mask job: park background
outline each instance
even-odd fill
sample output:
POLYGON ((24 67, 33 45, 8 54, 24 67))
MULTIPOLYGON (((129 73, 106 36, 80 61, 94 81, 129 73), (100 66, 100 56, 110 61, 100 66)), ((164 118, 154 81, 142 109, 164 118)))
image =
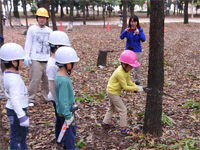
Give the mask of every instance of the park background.
MULTIPOLYGON (((72 76, 77 103, 80 109, 79 113, 76 142, 77 146, 87 150, 91 150, 95 149, 100 150, 104 149, 109 150, 154 149, 199 149, 200 145, 199 138, 200 140, 200 118, 199 120, 200 96, 199 91, 200 87, 199 62, 200 54, 199 50, 200 44, 198 39, 200 34, 199 22, 200 18, 198 8, 197 11, 198 1, 190 1, 188 11, 188 21, 186 24, 184 10, 180 11, 176 3, 175 12, 171 4, 169 14, 167 10, 168 3, 165 3, 165 22, 163 30, 164 34, 164 87, 163 91, 177 98, 175 99, 165 96, 162 97, 162 109, 163 113, 162 118, 162 137, 156 137, 143 134, 144 115, 147 97, 147 93, 139 93, 123 92, 122 95, 124 102, 127 106, 128 112, 128 121, 130 126, 134 132, 134 136, 123 138, 118 135, 118 114, 113 120, 117 127, 111 130, 102 130, 100 126, 106 110, 108 99, 106 96, 106 87, 108 80, 112 73, 120 64, 118 58, 125 46, 125 40, 120 40, 119 36, 123 27, 124 22, 120 22, 117 9, 124 6, 119 0, 119 6, 114 9, 110 15, 108 10, 103 13, 103 8, 111 4, 107 1, 99 1, 100 2, 99 17, 96 9, 94 14, 92 10, 89 11, 89 17, 85 12, 85 22, 80 9, 80 17, 75 9, 73 12, 73 18, 70 17, 70 5, 68 5, 68 14, 65 6, 63 9, 66 13, 61 17, 61 8, 55 15, 57 30, 63 29, 68 35, 73 48, 76 50, 81 60, 76 66, 72 76), (97 66, 97 61, 99 53, 101 49, 108 50, 106 66, 102 69, 97 66), (68 29, 69 22, 73 22, 73 29, 68 29), (194 14, 190 11, 193 6, 194 14)), ((29 149, 58 149, 59 147, 53 143, 54 135, 54 111, 51 104, 43 102, 39 91, 38 93, 36 106, 28 110, 31 123, 27 141, 29 149)), ((37 23, 34 14, 30 11, 27 5, 27 21, 23 12, 19 11, 19 19, 14 18, 13 8, 10 17, 6 16, 5 25, 0 29, 3 29, 4 42, 15 42, 23 46, 25 41, 27 26, 37 23)), ((134 12, 139 18, 147 40, 142 45, 143 50, 142 71, 142 81, 141 85, 147 86, 148 82, 149 57, 150 45, 150 19, 146 10, 138 4, 134 12)), ((8 148, 9 140, 9 123, 4 110, 5 108, 6 98, 1 101, 1 140, 8 148)), ((28 88, 29 83, 28 74, 29 68, 26 67, 20 72, 28 88)), ((127 19, 131 14, 130 7, 132 3, 127 3, 127 19)), ((53 24, 51 19, 49 19, 49 24, 53 29, 53 24)), ((184 6, 184 1, 174 1, 178 2, 184 6)), ((18 8, 22 10, 19 2, 18 8)), ((35 0, 34 6, 38 6, 35 0)), ((96 1, 85 1, 91 3, 96 1)), ((39 1, 40 4, 45 1, 39 1)), ((80 4, 84 1, 79 1, 80 4)))

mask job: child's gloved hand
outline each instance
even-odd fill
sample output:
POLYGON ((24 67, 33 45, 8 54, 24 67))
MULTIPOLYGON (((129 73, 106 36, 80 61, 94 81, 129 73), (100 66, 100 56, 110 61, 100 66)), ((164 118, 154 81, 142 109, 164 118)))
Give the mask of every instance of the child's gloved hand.
POLYGON ((138 86, 138 92, 143 92, 144 90, 142 86, 138 86))
POLYGON ((20 125, 21 126, 28 127, 30 123, 28 117, 26 115, 24 116, 20 118, 19 117, 20 125))
POLYGON ((66 123, 68 127, 70 126, 74 119, 73 115, 69 120, 65 120, 66 123))
POLYGON ((32 64, 30 57, 26 57, 24 60, 24 64, 25 66, 29 66, 29 64, 32 64))

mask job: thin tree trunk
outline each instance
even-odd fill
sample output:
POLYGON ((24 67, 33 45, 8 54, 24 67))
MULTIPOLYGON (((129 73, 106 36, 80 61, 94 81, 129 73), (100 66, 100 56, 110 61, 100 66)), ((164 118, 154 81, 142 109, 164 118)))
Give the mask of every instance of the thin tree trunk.
POLYGON ((18 18, 19 19, 18 5, 18 0, 13 0, 14 12, 13 11, 14 17, 14 18, 18 18))
POLYGON ((63 6, 61 3, 60 8, 60 13, 61 19, 64 17, 63 6))
POLYGON ((99 6, 97 6, 97 16, 99 16, 99 6))
POLYGON ((103 11, 102 15, 104 23, 104 29, 105 27, 105 4, 103 4, 103 11))
POLYGON ((88 9, 89 6, 87 2, 86 4, 86 16, 88 19, 89 15, 89 7, 88 9))
POLYGON ((164 0, 151 0, 150 3, 151 3, 150 22, 150 47, 149 60, 148 81, 148 88, 150 88, 150 90, 147 94, 146 106, 145 113, 143 131, 146 135, 148 133, 156 137, 158 137, 162 135, 161 119, 162 113, 162 95, 159 94, 159 91, 163 92, 164 78, 164 0))
POLYGON ((51 0, 51 18, 53 27, 53 31, 57 30, 56 20, 55 15, 55 13, 54 8, 55 10, 55 5, 54 0, 51 0))
POLYGON ((86 0, 83 0, 83 9, 82 7, 83 11, 83 25, 86 25, 86 13, 85 12, 86 0))
MULTIPOLYGON (((7 148, 6 147, 6 143, 4 139, 4 135, 6 134, 2 126, 2 115, 3 117, 1 108, 0 106, 0 149, 4 150, 5 149, 6 150, 7 148)), ((3 37, 3 30, 2 19, 2 15, 0 15, 0 32, 3 37)), ((0 13, 2 10, 2 1, 0 0, 0 13)), ((0 47, 1 47, 3 43, 0 43, 0 47)))
POLYGON ((28 31, 28 22, 27 15, 26 4, 26 0, 22 0, 22 3, 25 17, 26 23, 26 27, 28 31))
POLYGON ((70 19, 69 19, 72 23, 74 18, 73 12, 74 2, 74 1, 75 0, 70 0, 70 19))
POLYGON ((93 19, 95 19, 95 12, 94 3, 92 8, 93 10, 93 19))
POLYGON ((127 26, 127 11, 126 11, 128 3, 127 0, 124 0, 123 3, 123 24, 121 32, 122 33, 127 26))
POLYGON ((184 14, 184 24, 188 24, 188 0, 185 0, 184 14))
POLYGON ((10 7, 9 14, 8 19, 9 17, 9 23, 11 27, 12 28, 13 28, 12 23, 11 13, 12 7, 12 3, 10 3, 10 7))

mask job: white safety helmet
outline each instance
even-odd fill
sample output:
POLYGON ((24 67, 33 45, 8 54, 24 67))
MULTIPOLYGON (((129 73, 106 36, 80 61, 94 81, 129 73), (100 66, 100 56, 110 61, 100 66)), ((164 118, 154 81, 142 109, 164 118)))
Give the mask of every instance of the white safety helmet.
POLYGON ((54 31, 50 34, 49 39, 49 41, 48 42, 53 45, 60 45, 67 46, 71 46, 68 35, 64 32, 62 31, 54 31))
POLYGON ((5 61, 7 61, 20 60, 25 58, 25 52, 22 47, 23 46, 18 45, 20 44, 12 43, 7 43, 3 45, 0 49, 0 58, 5 61))
POLYGON ((57 63, 61 64, 65 64, 70 63, 77 62, 81 59, 79 59, 76 52, 73 48, 64 46, 59 48, 58 48, 56 52, 55 53, 55 58, 57 63))

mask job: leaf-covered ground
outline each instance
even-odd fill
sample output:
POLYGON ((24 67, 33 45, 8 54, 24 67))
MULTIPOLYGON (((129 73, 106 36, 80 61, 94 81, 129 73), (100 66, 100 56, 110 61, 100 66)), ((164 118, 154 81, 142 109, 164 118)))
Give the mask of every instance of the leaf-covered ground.
MULTIPOLYGON (((102 26, 75 26, 72 32, 67 32, 73 48, 77 51, 80 61, 76 65, 72 77, 75 92, 80 110, 78 111, 79 115, 77 119, 77 136, 76 141, 78 146, 86 144, 82 149, 89 150, 104 150, 149 149, 180 149, 187 145, 189 149, 195 146, 198 150, 200 147, 200 113, 196 115, 194 112, 197 108, 183 108, 184 102, 193 100, 200 103, 200 44, 199 40, 200 36, 200 25, 192 23, 188 24, 178 23, 170 23, 165 25, 166 30, 165 35, 165 46, 164 50, 165 68, 165 77, 164 92, 174 96, 177 100, 169 97, 163 96, 163 112, 168 116, 174 120, 175 123, 172 127, 167 124, 163 124, 163 136, 155 139, 149 136, 144 137, 142 133, 143 117, 137 114, 145 111, 146 93, 140 93, 122 92, 123 102, 127 105, 128 113, 128 120, 129 126, 134 130, 134 135, 130 137, 119 137, 119 117, 117 113, 113 118, 116 128, 109 130, 102 130, 101 123, 106 112, 108 99, 105 95, 106 87, 109 77, 119 64, 117 60, 120 54, 124 50, 125 42, 119 38, 121 27, 110 25, 111 32, 107 32, 102 26), (107 66, 101 70, 96 66, 99 52, 102 48, 109 51, 107 57, 107 66)), ((49 150, 59 148, 53 143, 54 135, 54 112, 51 103, 47 103, 42 100, 39 91, 35 106, 28 109, 31 124, 29 130, 27 142, 29 149, 42 149, 49 150)), ((142 61, 142 85, 147 86, 149 43, 149 23, 141 24, 146 36, 146 42, 142 43, 143 52, 142 61)), ((24 46, 25 38, 21 33, 25 27, 16 27, 13 29, 5 26, 4 31, 5 42, 15 42, 24 46)), ((3 119, 3 126, 6 131, 5 138, 9 143, 9 124, 5 113, 3 119)), ((27 86, 29 81, 28 76, 28 68, 24 68, 21 72, 27 86)), ((6 99, 1 102, 1 108, 5 107, 6 99)))

